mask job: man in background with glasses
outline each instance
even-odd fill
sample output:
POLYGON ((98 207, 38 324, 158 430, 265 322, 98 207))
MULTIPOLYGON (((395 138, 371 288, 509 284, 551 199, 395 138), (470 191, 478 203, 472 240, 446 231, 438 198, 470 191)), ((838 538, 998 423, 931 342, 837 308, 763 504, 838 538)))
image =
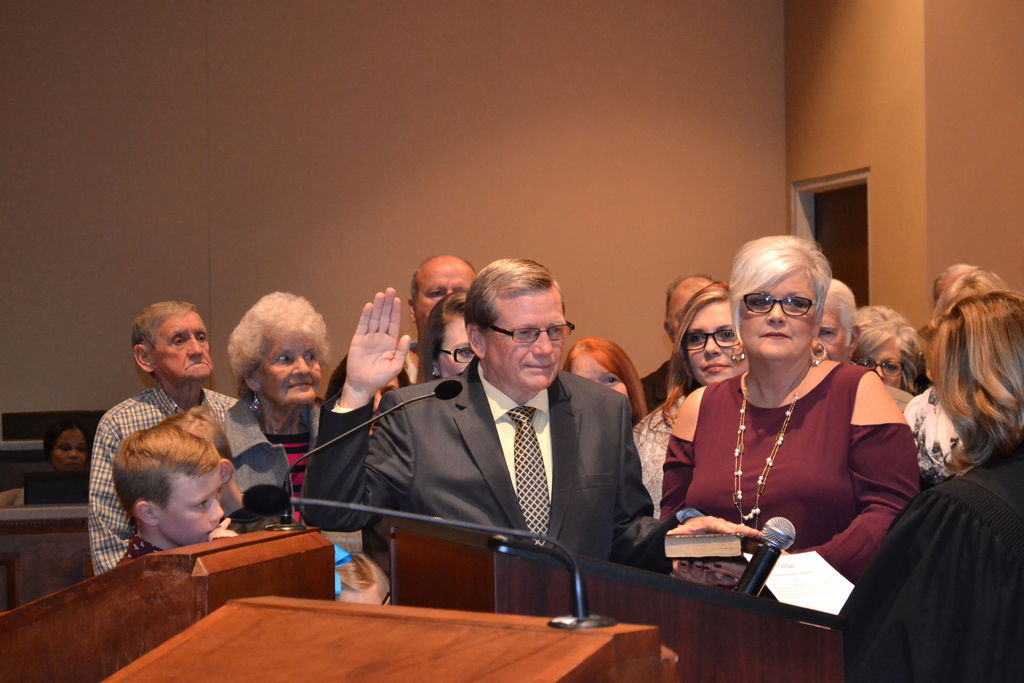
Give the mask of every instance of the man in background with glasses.
MULTIPOLYGON (((565 316, 561 290, 548 269, 530 260, 502 259, 484 267, 468 290, 465 315, 468 335, 476 359, 459 379, 463 391, 451 401, 429 400, 412 404, 380 420, 371 434, 363 434, 313 458, 306 473, 306 493, 311 497, 362 503, 481 524, 516 528, 557 539, 577 553, 667 572, 661 537, 675 522, 654 521, 633 441, 629 406, 622 396, 559 369, 564 343, 575 327, 565 316)), ((325 404, 320 437, 324 441, 370 417, 372 388, 401 367, 409 338, 398 338, 399 303, 390 289, 366 306, 350 348, 347 380, 336 405, 325 404)), ((311 506, 305 511, 310 522, 327 529, 355 530, 373 521, 368 515, 311 506)), ((430 384, 393 391, 381 401, 380 410, 423 393, 430 384)))

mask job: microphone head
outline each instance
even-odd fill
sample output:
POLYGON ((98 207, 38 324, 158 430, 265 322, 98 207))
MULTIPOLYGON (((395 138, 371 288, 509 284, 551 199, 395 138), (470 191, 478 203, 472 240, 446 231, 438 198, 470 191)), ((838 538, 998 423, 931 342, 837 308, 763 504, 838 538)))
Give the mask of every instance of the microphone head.
POLYGON ((791 547, 795 540, 795 527, 788 519, 781 517, 774 517, 765 522, 762 529, 764 540, 768 544, 781 550, 786 550, 791 547))
POLYGON ((448 379, 437 384, 434 389, 434 396, 443 400, 449 400, 459 395, 462 391, 463 387, 462 383, 457 380, 452 379, 448 379))
POLYGON ((242 498, 244 507, 262 516, 271 516, 283 514, 288 508, 290 501, 289 495, 283 488, 267 484, 260 484, 249 488, 243 494, 242 498))

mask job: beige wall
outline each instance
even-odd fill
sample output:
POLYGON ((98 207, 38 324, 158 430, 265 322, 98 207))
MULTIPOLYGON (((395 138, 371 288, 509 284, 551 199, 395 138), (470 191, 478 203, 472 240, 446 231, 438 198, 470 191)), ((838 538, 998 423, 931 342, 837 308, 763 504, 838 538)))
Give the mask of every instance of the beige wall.
POLYGON ((958 0, 846 0, 824 3, 813 0, 788 0, 785 4, 786 62, 787 181, 792 182, 870 166, 869 205, 872 301, 900 309, 919 325, 931 315, 930 281, 948 265, 957 262, 973 263, 1000 273, 1012 288, 1024 289, 1024 192, 1024 170, 1024 89, 1020 88, 1024 65, 1024 3, 1004 0, 965 2, 958 0))
POLYGON ((1024 3, 1007 0, 975 0, 967 3, 954 0, 929 0, 925 17, 926 34, 927 188, 928 256, 929 272, 935 274, 953 262, 973 263, 999 273, 1013 288, 1024 290, 1024 126, 1024 3))
POLYGON ((814 0, 786 0, 785 13, 787 181, 791 183, 868 167, 870 172, 868 205, 871 301, 857 303, 886 304, 899 310, 918 323, 923 323, 927 314, 925 295, 928 277, 926 254, 925 189, 924 33, 922 0, 843 0, 831 3, 814 0))
POLYGON ((451 250, 481 265, 507 254, 531 257, 550 265, 562 283, 578 333, 608 336, 626 346, 644 374, 667 355, 661 325, 663 287, 676 273, 703 270, 726 276, 733 252, 746 239, 785 230, 782 2, 646 0, 637 2, 409 1, 371 2, 31 2, 0 0, 0 142, 0 211, 3 324, 0 411, 106 407, 140 388, 128 351, 128 321, 148 301, 181 297, 198 303, 213 333, 216 389, 233 391, 225 355, 226 337, 248 305, 273 288, 303 293, 325 314, 339 359, 362 301, 387 283, 406 291, 411 270, 425 256, 451 250))

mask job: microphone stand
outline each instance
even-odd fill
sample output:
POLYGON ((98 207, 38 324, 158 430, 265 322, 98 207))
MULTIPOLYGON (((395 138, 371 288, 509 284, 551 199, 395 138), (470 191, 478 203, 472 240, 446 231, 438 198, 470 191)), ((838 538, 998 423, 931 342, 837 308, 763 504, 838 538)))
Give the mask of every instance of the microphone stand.
POLYGON ((498 552, 509 553, 514 551, 527 552, 538 552, 559 558, 569 571, 572 577, 571 596, 572 615, 553 617, 547 624, 553 628, 584 629, 612 626, 618 623, 612 618, 590 614, 585 584, 575 555, 564 545, 555 539, 515 529, 489 526, 477 523, 451 520, 414 513, 359 504, 298 497, 292 497, 289 505, 316 505, 428 523, 439 524, 481 532, 489 535, 488 547, 498 552), (561 552, 555 553, 534 541, 550 544, 561 552), (512 539, 528 539, 530 544, 518 542, 512 539))
MULTIPOLYGON (((301 530, 307 528, 304 524, 295 520, 294 515, 294 506, 290 502, 281 514, 279 522, 267 525, 265 530, 276 531, 290 531, 301 530)), ((294 496, 294 487, 292 479, 292 475, 295 468, 306 456, 303 456, 294 463, 286 473, 285 482, 283 486, 287 491, 290 501, 294 496)))

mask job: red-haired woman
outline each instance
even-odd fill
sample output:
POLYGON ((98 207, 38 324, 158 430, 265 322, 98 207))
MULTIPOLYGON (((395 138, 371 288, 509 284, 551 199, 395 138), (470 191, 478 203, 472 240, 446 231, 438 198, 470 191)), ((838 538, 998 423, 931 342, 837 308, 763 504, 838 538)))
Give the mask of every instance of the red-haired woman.
POLYGON ((629 400, 633 425, 637 424, 646 414, 646 406, 642 386, 634 365, 624 350, 617 344, 603 337, 590 336, 578 340, 569 351, 563 365, 563 369, 574 374, 590 379, 620 393, 629 400))

